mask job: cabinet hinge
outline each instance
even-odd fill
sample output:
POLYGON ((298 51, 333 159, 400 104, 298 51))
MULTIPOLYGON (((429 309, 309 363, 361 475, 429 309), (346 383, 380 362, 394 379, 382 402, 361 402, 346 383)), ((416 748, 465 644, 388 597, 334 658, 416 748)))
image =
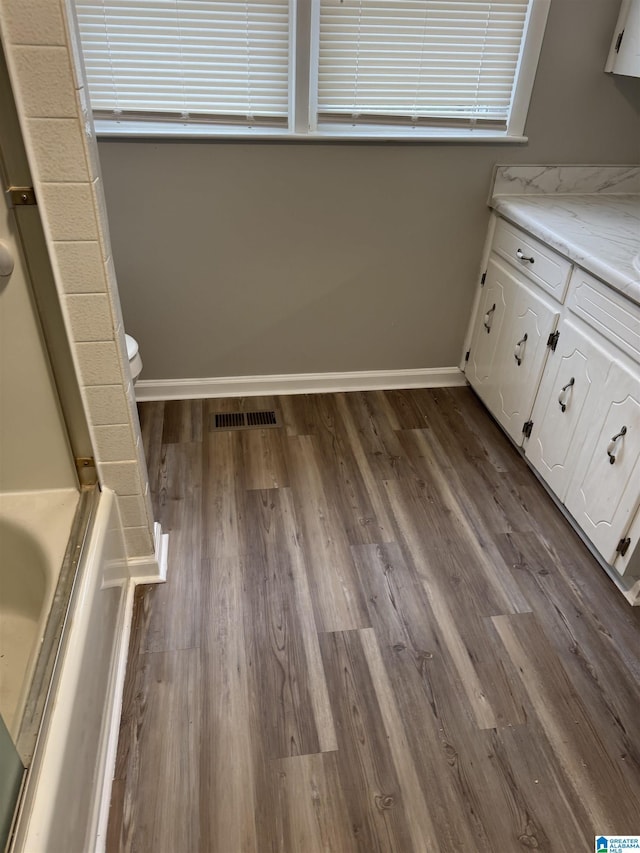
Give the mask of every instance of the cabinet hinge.
POLYGON ((622 538, 619 542, 616 548, 616 552, 623 556, 625 555, 631 543, 630 538, 622 538))
POLYGON ((531 436, 533 425, 533 420, 529 420, 524 423, 523 427, 522 432, 527 439, 531 436))
POLYGON ((487 276, 486 270, 482 275, 480 280, 481 286, 484 286, 486 279, 486 274, 487 276))
POLYGON ((615 52, 618 53, 620 49, 624 34, 625 30, 623 29, 618 35, 615 46, 615 52))
POLYGON ((468 362, 470 357, 470 350, 467 350, 465 354, 465 362, 468 362))
POLYGON ((551 350, 555 352, 560 335, 559 331, 555 331, 548 336, 547 345, 551 350))

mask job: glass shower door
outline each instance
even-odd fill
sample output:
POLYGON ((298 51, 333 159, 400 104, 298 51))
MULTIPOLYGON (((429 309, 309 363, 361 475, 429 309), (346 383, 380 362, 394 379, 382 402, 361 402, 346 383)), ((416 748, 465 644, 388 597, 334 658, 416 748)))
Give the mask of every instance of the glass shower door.
POLYGON ((24 772, 24 768, 2 717, 0 715, 0 850, 4 850, 7 842, 24 772))

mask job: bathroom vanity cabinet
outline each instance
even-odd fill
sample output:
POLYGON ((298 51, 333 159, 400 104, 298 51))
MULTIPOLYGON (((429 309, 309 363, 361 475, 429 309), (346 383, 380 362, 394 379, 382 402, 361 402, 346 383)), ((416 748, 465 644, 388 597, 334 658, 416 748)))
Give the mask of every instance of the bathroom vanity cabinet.
POLYGON ((465 355, 467 379, 501 426, 518 446, 602 560, 617 573, 625 591, 640 574, 640 305, 608 286, 541 241, 494 213, 486 252, 487 264, 481 280, 469 348, 465 355))

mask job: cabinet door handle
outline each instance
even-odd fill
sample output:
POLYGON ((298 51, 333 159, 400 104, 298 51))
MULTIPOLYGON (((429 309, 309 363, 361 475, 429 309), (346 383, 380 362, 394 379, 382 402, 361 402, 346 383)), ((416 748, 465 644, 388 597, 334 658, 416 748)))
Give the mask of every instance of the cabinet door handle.
POLYGON ((531 263, 532 265, 535 261, 535 258, 530 256, 525 256, 521 249, 519 247, 516 252, 516 255, 519 260, 531 263))
POLYGON ((568 394, 568 390, 573 386, 575 382, 575 378, 573 376, 566 385, 562 387, 560 394, 558 398, 558 402, 563 413, 566 411, 567 405, 566 401, 568 394))
POLYGON ((523 337, 517 342, 515 349, 514 356, 519 367, 522 363, 523 357, 523 349, 525 342, 529 339, 526 332, 523 337))
POLYGON ((610 464, 614 464, 616 460, 617 444, 618 439, 626 435, 627 431, 626 426, 622 426, 621 430, 615 435, 611 439, 609 445, 607 449, 607 455, 608 455, 610 464))
POLYGON ((496 304, 494 303, 492 307, 488 310, 484 317, 484 321, 483 324, 488 334, 491 330, 491 328, 493 319, 493 315, 496 309, 496 304))

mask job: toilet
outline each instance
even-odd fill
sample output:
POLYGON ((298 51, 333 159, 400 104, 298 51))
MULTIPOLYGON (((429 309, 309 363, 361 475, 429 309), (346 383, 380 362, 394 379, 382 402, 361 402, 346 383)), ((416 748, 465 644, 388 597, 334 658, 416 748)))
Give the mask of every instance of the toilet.
POLYGON ((131 336, 125 333, 125 338, 131 375, 133 383, 135 384, 142 370, 143 365, 139 351, 139 347, 137 341, 131 336))

